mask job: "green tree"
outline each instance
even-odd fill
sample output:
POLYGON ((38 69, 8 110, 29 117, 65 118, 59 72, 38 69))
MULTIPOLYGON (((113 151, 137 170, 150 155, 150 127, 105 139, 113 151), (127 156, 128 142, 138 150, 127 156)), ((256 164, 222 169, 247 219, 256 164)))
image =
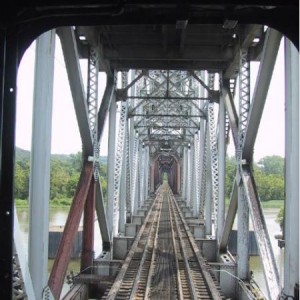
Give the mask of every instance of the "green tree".
POLYGON ((82 152, 78 152, 75 154, 71 154, 70 157, 70 162, 71 160, 70 166, 72 166, 72 167, 76 172, 80 172, 82 167, 82 152))
POLYGON ((80 175, 80 173, 78 172, 69 177, 68 183, 67 181, 66 186, 66 197, 71 198, 73 198, 75 194, 77 187, 80 175))
POLYGON ((268 156, 264 157, 260 160, 259 160, 258 164, 264 173, 268 175, 277 175, 283 177, 284 175, 284 158, 274 155, 272 156, 268 156))
POLYGON ((51 162, 51 166, 50 183, 51 186, 50 191, 50 199, 59 198, 65 198, 67 194, 67 184, 70 179, 70 173, 69 175, 67 164, 62 162, 61 161, 57 159, 53 159, 51 162))
POLYGON ((231 192, 234 179, 235 181, 236 169, 235 159, 232 155, 232 157, 227 157, 226 160, 226 166, 225 185, 225 191, 226 197, 228 197, 229 199, 231 192))
POLYGON ((28 161, 17 160, 15 164, 15 176, 14 180, 15 190, 15 198, 20 199, 28 199, 29 195, 29 182, 30 170, 29 161, 27 160, 28 161))
POLYGON ((284 198, 284 179, 282 176, 271 174, 269 175, 265 173, 261 169, 256 166, 254 169, 254 175, 259 196, 261 201, 276 200, 283 200, 284 198))
POLYGON ((279 223, 281 230, 283 233, 284 221, 284 207, 283 207, 279 210, 276 220, 276 222, 279 223))
MULTIPOLYGON (((258 191, 259 196, 261 201, 275 200, 279 200, 284 199, 284 179, 283 174, 284 158, 277 156, 268 156, 261 159, 258 164, 253 164, 254 175, 258 191)), ((225 183, 226 197, 230 197, 233 182, 235 179, 236 172, 236 168, 235 157, 227 157, 226 162, 226 179, 225 183)))

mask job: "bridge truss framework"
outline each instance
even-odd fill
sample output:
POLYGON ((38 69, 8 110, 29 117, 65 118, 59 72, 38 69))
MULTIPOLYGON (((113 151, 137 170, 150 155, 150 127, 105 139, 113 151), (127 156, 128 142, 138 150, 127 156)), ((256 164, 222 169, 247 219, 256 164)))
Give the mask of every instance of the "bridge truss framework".
MULTIPOLYGON (((36 194, 31 194, 31 210, 38 209, 45 217, 37 220, 31 219, 29 262, 20 269, 24 279, 24 292, 32 299, 38 299, 41 294, 59 299, 70 256, 72 243, 79 225, 80 217, 84 213, 84 230, 81 269, 89 268, 93 263, 93 230, 94 210, 97 214, 104 250, 112 253, 114 238, 125 234, 124 224, 131 222, 138 209, 145 203, 149 193, 154 193, 164 173, 169 173, 169 183, 174 193, 180 194, 192 213, 204 225, 203 238, 209 236, 216 240, 217 251, 220 258, 226 253, 229 236, 236 214, 238 218, 238 232, 237 277, 245 282, 249 282, 248 242, 249 218, 252 222, 263 267, 270 299, 276 299, 280 295, 292 295, 299 280, 295 265, 298 260, 299 246, 297 242, 299 231, 297 209, 299 205, 299 126, 298 80, 298 53, 291 42, 285 39, 286 101, 285 147, 286 151, 285 260, 284 284, 282 288, 256 186, 252 166, 254 145, 282 34, 270 28, 263 35, 264 42, 260 55, 260 66, 252 98, 250 98, 249 75, 249 45, 240 45, 238 69, 231 78, 217 71, 138 68, 106 71, 107 81, 103 98, 98 110, 98 70, 103 64, 101 57, 102 49, 92 32, 88 38, 88 89, 85 95, 79 64, 78 32, 84 32, 84 28, 62 27, 46 33, 38 38, 37 55, 43 62, 36 69, 35 95, 36 129, 33 133, 33 145, 37 160, 36 165, 44 160, 47 165, 34 167, 33 159, 31 178, 40 177, 49 170, 50 152, 40 158, 48 147, 51 127, 51 114, 44 118, 38 118, 42 98, 49 96, 48 102, 51 107, 51 96, 54 58, 53 53, 55 32, 60 37, 83 148, 83 167, 57 256, 48 281, 41 274, 41 265, 45 269, 47 263, 43 249, 47 240, 45 232, 47 221, 49 181, 45 180, 44 185, 32 179, 31 188, 36 194), (99 178, 99 152, 105 119, 109 114, 108 197, 109 201, 106 210, 99 178), (225 170, 226 142, 231 134, 236 150, 236 177, 233 183, 229 209, 225 217, 225 170), (239 97, 238 106, 234 102, 236 80, 239 79, 239 97), (42 89, 43 80, 39 74, 46 74, 48 79, 42 89), (48 139, 45 143, 38 128, 44 128, 43 133, 48 139), (40 251, 44 254, 39 262, 34 259, 40 251), (53 50, 46 54, 43 47, 48 47, 53 50)), ((14 126, 5 112, 15 109, 15 101, 5 101, 3 108, 3 133, 8 147, 14 146, 8 125, 14 126)), ((15 75, 6 73, 4 85, 4 99, 10 99, 15 92, 15 75)), ((8 64, 15 58, 12 53, 8 55, 8 64)), ((17 247, 18 258, 23 250, 17 247)), ((15 227, 15 239, 19 229, 15 227)))

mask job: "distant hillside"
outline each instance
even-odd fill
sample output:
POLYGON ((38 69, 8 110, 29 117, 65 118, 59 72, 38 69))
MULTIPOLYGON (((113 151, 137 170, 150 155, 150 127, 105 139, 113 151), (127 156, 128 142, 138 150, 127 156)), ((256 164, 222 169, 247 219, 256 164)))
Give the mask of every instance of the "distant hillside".
MULTIPOLYGON (((16 160, 30 160, 30 151, 26 150, 16 147, 16 160)), ((76 154, 51 154, 51 159, 53 159, 58 160, 63 162, 67 162, 71 160, 72 156, 77 155, 78 153, 76 154)), ((100 156, 100 163, 106 165, 107 163, 107 156, 100 156)))
POLYGON ((16 147, 16 159, 19 160, 29 160, 30 158, 30 151, 26 150, 16 147))

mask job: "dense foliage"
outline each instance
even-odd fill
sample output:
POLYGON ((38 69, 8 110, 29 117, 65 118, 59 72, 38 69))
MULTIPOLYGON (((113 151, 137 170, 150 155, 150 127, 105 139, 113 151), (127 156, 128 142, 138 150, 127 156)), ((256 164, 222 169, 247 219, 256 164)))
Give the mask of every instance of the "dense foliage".
MULTIPOLYGON (((79 151, 77 154, 65 155, 51 155, 50 191, 50 200, 54 205, 60 199, 68 199, 73 198, 76 190, 80 175, 82 160, 81 154, 79 151)), ((28 199, 29 195, 30 160, 30 152, 20 149, 16 149, 15 176, 15 198, 24 200, 28 199)), ((107 173, 106 157, 101 157, 100 177, 104 198, 106 197, 107 191, 106 177, 107 173)))
MULTIPOLYGON (((284 159, 279 156, 267 156, 263 158, 257 163, 253 165, 253 171, 258 191, 259 196, 261 201, 278 200, 283 200, 285 196, 284 193, 284 159)), ((226 196, 229 197, 231 192, 233 180, 234 180, 236 171, 235 166, 235 162, 234 157, 228 157, 226 163, 226 196)))
MULTIPOLYGON (((73 197, 75 193, 80 174, 82 161, 80 152, 76 154, 66 155, 51 155, 51 177, 50 200, 54 203, 59 199, 69 199, 73 197)), ((259 195, 261 201, 276 200, 284 199, 284 159, 279 156, 268 156, 261 159, 258 163, 253 165, 253 168, 259 195)), ((18 148, 16 152, 15 175, 15 199, 28 199, 29 193, 30 159, 30 152, 18 148)), ((235 161, 233 157, 228 157, 226 163, 226 195, 229 199, 231 191, 233 180, 235 180, 235 161)), ((106 157, 101 157, 100 170, 100 177, 104 198, 107 198, 107 183, 106 179, 107 173, 107 168, 106 157)))

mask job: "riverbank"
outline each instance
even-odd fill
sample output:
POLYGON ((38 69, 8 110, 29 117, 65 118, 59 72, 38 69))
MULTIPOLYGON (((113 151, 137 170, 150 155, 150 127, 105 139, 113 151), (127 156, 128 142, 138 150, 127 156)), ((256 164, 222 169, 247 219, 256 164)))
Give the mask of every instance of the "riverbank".
MULTIPOLYGON (((261 205, 263 209, 272 208, 280 209, 284 207, 284 200, 271 200, 267 201, 261 201, 261 205)), ((230 201, 229 197, 228 199, 227 197, 225 200, 225 205, 226 209, 228 209, 230 201)))
MULTIPOLYGON (((70 207, 71 204, 73 199, 71 198, 63 198, 61 199, 54 199, 50 201, 49 206, 49 207, 53 208, 57 208, 61 207, 66 208, 70 207)), ((277 208, 279 209, 284 207, 284 200, 268 200, 270 201, 265 201, 261 202, 262 207, 263 209, 270 208, 277 208)), ((29 204, 28 200, 18 199, 16 199, 15 202, 17 208, 25 208, 29 206, 29 204)), ((225 204, 226 208, 228 208, 230 200, 231 199, 227 198, 225 200, 225 204)))
MULTIPOLYGON (((71 198, 63 198, 61 199, 54 199, 49 202, 49 207, 52 208, 69 208, 71 205, 73 199, 71 198)), ((16 199, 15 202, 16 207, 19 208, 28 208, 29 206, 29 201, 27 200, 20 199, 16 199)))

